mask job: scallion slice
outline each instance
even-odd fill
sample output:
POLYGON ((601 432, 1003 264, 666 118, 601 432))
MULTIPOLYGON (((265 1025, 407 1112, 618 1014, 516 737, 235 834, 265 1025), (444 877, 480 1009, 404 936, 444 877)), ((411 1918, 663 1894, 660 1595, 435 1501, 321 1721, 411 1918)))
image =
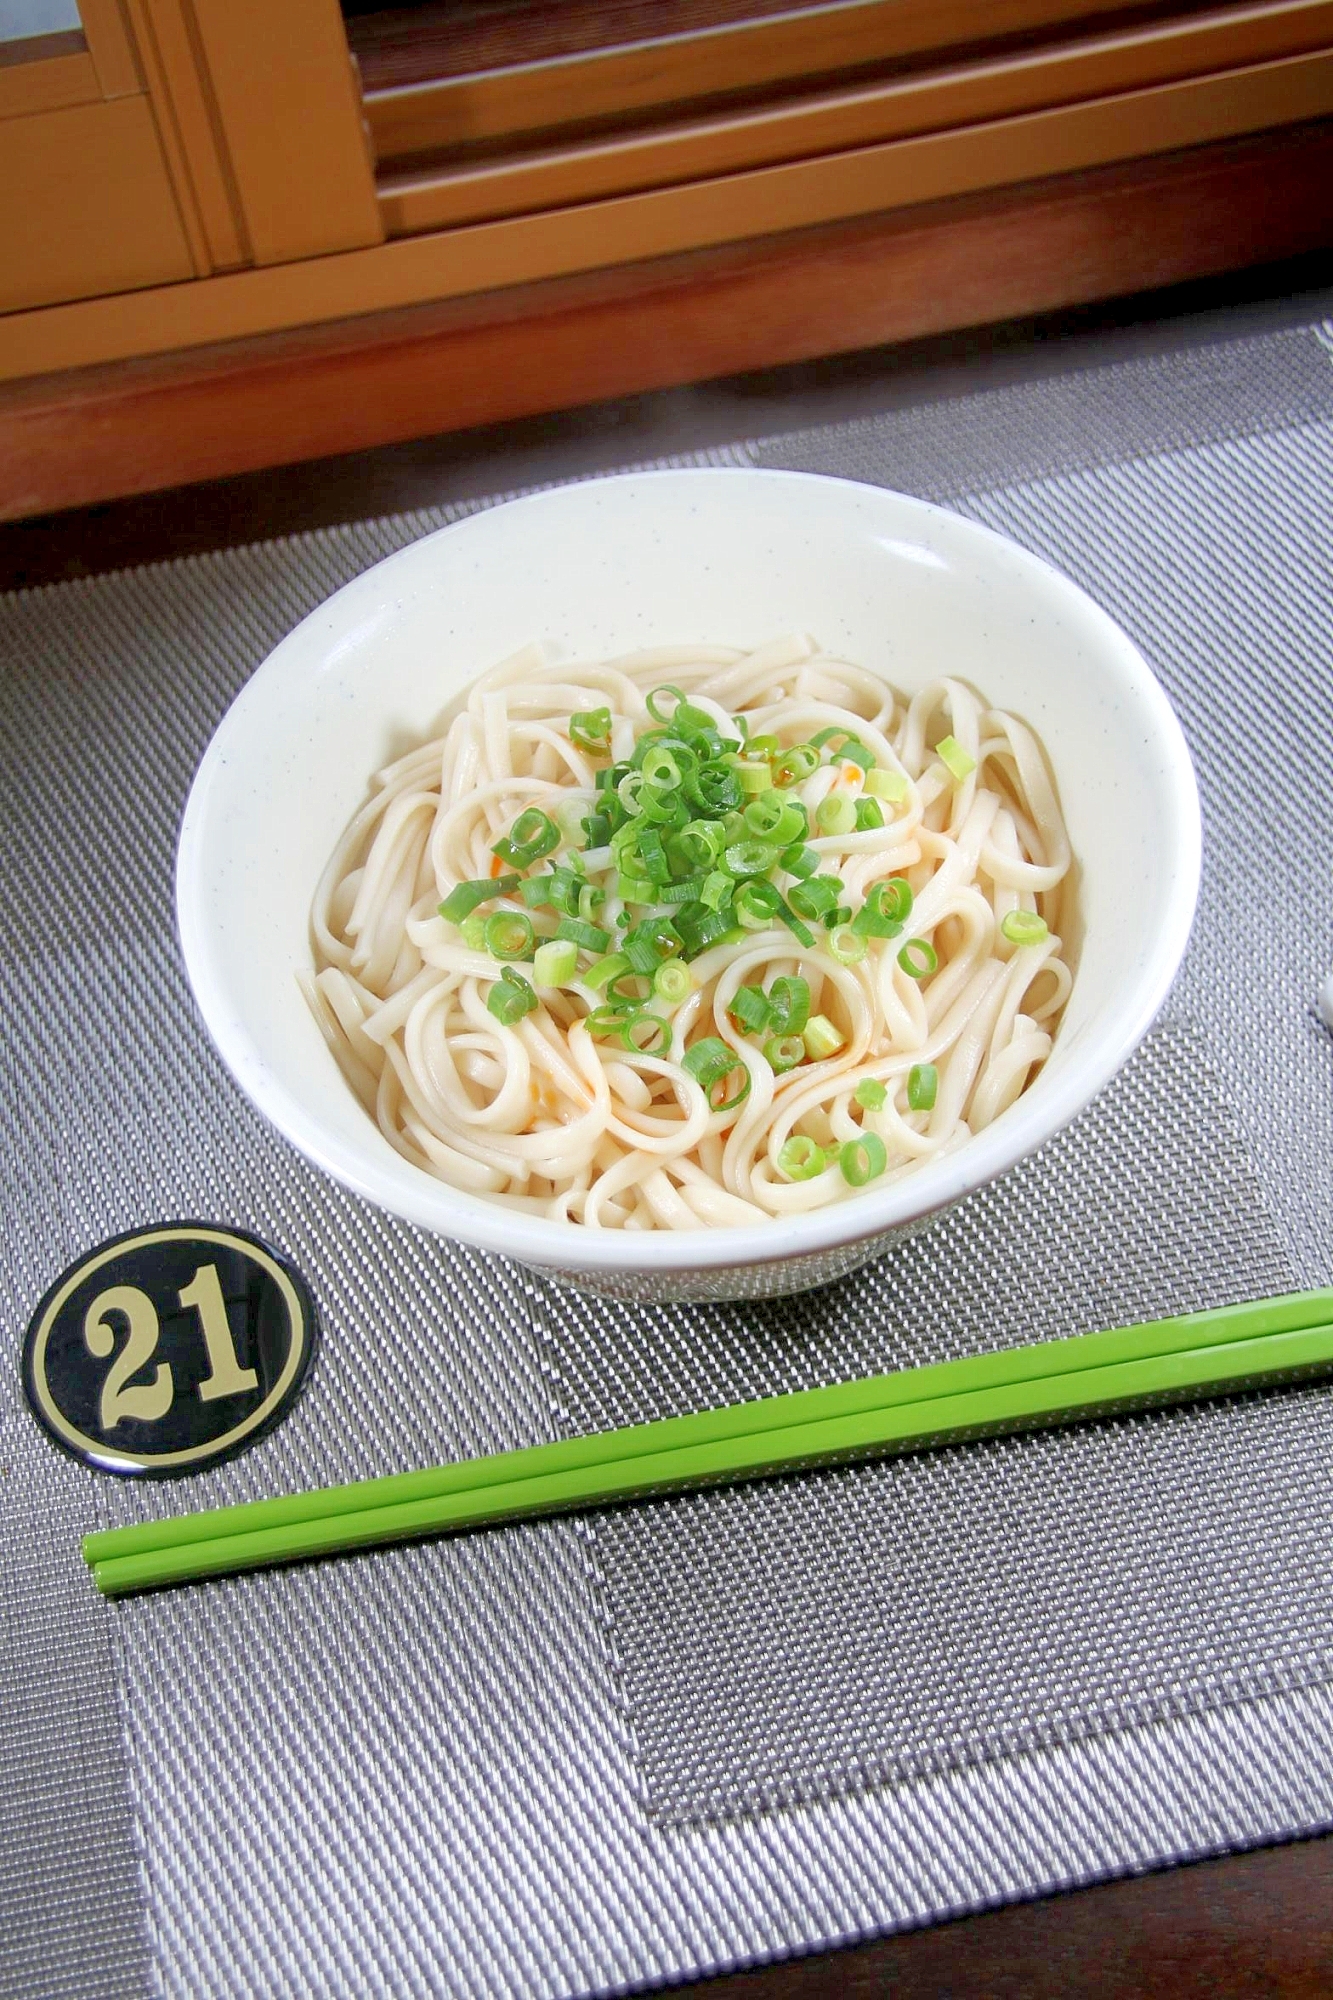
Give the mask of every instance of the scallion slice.
POLYGON ((570 942, 577 947, 600 955, 609 953, 612 941, 608 933, 596 926, 575 918, 562 918, 554 934, 557 940, 570 942))
POLYGON ((662 962, 653 973, 653 984, 655 993, 668 1004, 674 1006, 684 1001, 693 989, 694 981, 687 965, 680 958, 662 962))
POLYGON ((603 989, 622 974, 631 970, 628 959, 621 953, 617 952, 598 959, 583 975, 582 982, 595 991, 603 989))
POLYGON ((804 1060, 806 1052, 802 1036, 797 1033, 772 1035, 764 1042, 762 1052, 775 1074, 782 1074, 796 1067, 804 1060))
POLYGON ((867 937, 855 930, 851 924, 843 922, 830 931, 827 941, 830 954, 841 964, 851 966, 859 963, 865 958, 868 947, 867 937))
POLYGON ((555 823, 540 809, 532 807, 525 810, 513 824, 507 836, 492 845, 492 851, 503 861, 515 867, 526 867, 554 851, 559 846, 561 835, 555 823))
POLYGON ((571 715, 569 726, 569 737, 576 747, 586 752, 595 754, 609 751, 611 731, 611 715, 608 707, 599 707, 592 710, 576 712, 571 715))
POLYGON ((771 1023, 772 1011, 768 998, 759 987, 741 986, 728 1004, 728 1011, 749 1033, 764 1030, 771 1023))
POLYGON ((486 949, 496 959, 507 961, 526 959, 532 955, 534 932, 530 918, 519 912, 498 912, 487 919, 485 930, 486 949))
POLYGON ((838 1157, 839 1165, 844 1178, 851 1186, 860 1188, 884 1172, 887 1162, 887 1152, 883 1142, 876 1134, 865 1132, 856 1139, 845 1142, 840 1149, 838 1157))
POLYGON ((777 1167, 791 1181, 803 1181, 811 1179, 823 1171, 828 1164, 824 1148, 811 1138, 800 1133, 788 1139, 777 1152, 777 1167))
POLYGON ((514 873, 489 880, 472 880, 459 883, 438 906, 438 913, 447 920, 459 925, 476 910, 481 903, 512 892, 519 886, 520 877, 514 873))
POLYGON ((809 1020, 810 988, 806 979, 798 975, 783 975, 774 980, 768 995, 773 1027, 780 1034, 800 1035, 809 1020))
POLYGON ((576 977, 578 952, 575 943, 564 940, 549 940, 537 946, 533 961, 534 979, 539 986, 556 987, 568 984, 576 977))
POLYGON ((736 1108, 749 1094, 751 1082, 748 1068, 729 1045, 717 1037, 707 1037, 687 1049, 683 1058, 683 1067, 691 1074, 704 1090, 710 1109, 715 1112, 725 1112, 736 1108), (744 1082, 719 1102, 716 1094, 720 1085, 724 1088, 732 1074, 739 1070, 744 1082))
POLYGON ((1047 923, 1038 913, 1016 909, 1007 914, 1000 924, 1001 935, 1016 946, 1028 946, 1042 943, 1049 935, 1047 923))
POLYGON ((488 1010, 501 1025, 512 1025, 538 1006, 537 996, 528 981, 507 965, 502 975, 493 985, 487 999, 488 1010))
POLYGON ((827 795, 817 806, 815 812, 815 825, 820 835, 835 836, 843 835, 855 830, 857 815, 855 801, 845 793, 827 795))
POLYGON ((907 1097, 909 1109, 920 1112, 927 1112, 933 1109, 936 1103, 938 1087, 938 1070, 934 1063, 921 1063, 913 1066, 909 1072, 907 1084, 907 1097))
POLYGON ((880 1080, 868 1077, 862 1079, 854 1093, 855 1102, 863 1109, 871 1111, 881 1110, 886 1103, 888 1094, 885 1084, 880 1080))
POLYGON ((898 953, 898 964, 909 977, 920 980, 935 972, 938 966, 938 956, 932 945, 922 937, 909 938, 898 953))
POLYGON ((836 1054, 844 1045, 844 1037, 824 1014, 815 1014, 808 1022, 803 1032, 804 1045, 811 1061, 823 1060, 836 1054))
POLYGON ((908 781, 902 774, 877 766, 867 772, 864 782, 864 791, 878 799, 894 805, 903 803, 909 797, 910 787, 908 781))
POLYGON ((950 734, 941 739, 935 746, 935 753, 955 780, 962 783, 976 768, 975 759, 960 745, 955 737, 950 734))

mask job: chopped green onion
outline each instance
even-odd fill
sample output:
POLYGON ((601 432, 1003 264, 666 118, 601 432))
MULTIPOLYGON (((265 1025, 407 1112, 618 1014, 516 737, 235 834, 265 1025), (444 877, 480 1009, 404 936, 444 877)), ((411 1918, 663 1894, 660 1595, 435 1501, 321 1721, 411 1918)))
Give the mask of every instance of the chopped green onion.
POLYGON ((1007 914, 1000 924, 1001 935, 1017 946, 1027 946, 1042 943, 1049 935, 1047 923, 1038 913, 1016 909, 1007 914))
POLYGON ((554 902, 553 889, 557 879, 553 870, 541 875, 519 881, 517 893, 527 908, 531 909, 551 906, 554 902))
POLYGON ((874 764, 873 756, 854 735, 835 725, 819 732, 810 739, 812 746, 818 749, 828 748, 830 758, 834 760, 841 759, 856 762, 864 770, 869 770, 874 764), (839 745, 834 745, 833 738, 843 739, 839 745))
POLYGON ((781 800, 770 791, 750 801, 744 809, 743 814, 746 830, 753 837, 774 843, 781 849, 803 839, 807 829, 807 817, 803 808, 794 802, 781 800))
POLYGON ((908 780, 900 774, 881 767, 876 767, 867 772, 864 782, 864 791, 880 800, 893 804, 901 804, 908 798, 910 789, 908 780))
POLYGON ((790 906, 803 918, 817 920, 839 904, 843 886, 838 878, 826 875, 817 875, 793 885, 789 893, 790 906))
POLYGON ((938 957, 932 945, 923 938, 915 937, 907 940, 898 954, 898 964, 905 973, 914 979, 920 980, 935 972, 938 966, 938 957))
POLYGON ((717 911, 730 901, 735 889, 735 884, 731 875, 715 870, 706 877, 699 895, 699 899, 709 910, 717 911))
POLYGON ((817 1014, 810 1018, 803 1032, 804 1045, 811 1060, 816 1061, 830 1057, 844 1046, 844 1037, 824 1014, 817 1014))
POLYGON ((806 1052, 802 1036, 796 1032, 771 1036, 763 1045, 762 1053, 776 1074, 782 1074, 798 1066, 804 1059, 806 1052))
POLYGON ((740 757, 735 760, 734 767, 742 794, 749 796, 757 795, 772 788, 773 777, 770 765, 766 762, 740 757))
POLYGON ((577 712, 571 715, 568 734, 576 747, 586 752, 595 753, 609 751, 611 732, 611 715, 608 707, 601 707, 590 710, 577 712))
POLYGON ((518 960, 528 958, 532 952, 534 933, 530 918, 519 912, 501 912, 493 915, 486 921, 485 932, 486 948, 493 957, 502 960, 518 960))
POLYGON ((641 904, 652 904, 657 900, 656 887, 648 878, 620 871, 617 876, 617 892, 623 902, 641 904))
MULTIPOLYGON (((658 901, 669 904, 682 904, 699 900, 707 879, 701 875, 689 879, 660 885, 658 892, 658 901)), ((723 877, 729 892, 731 887, 730 878, 723 877)))
POLYGON ((554 851, 560 843, 560 830, 545 813, 534 807, 524 811, 514 823, 508 835, 493 845, 492 850, 501 860, 517 867, 525 867, 554 851))
POLYGON ((686 1050, 682 1065, 702 1087, 712 1112, 723 1112, 735 1109, 748 1096, 751 1085, 749 1070, 730 1046, 717 1037, 707 1037, 686 1050), (742 1073, 745 1082, 732 1094, 718 1103, 715 1098, 716 1087, 725 1083, 738 1068, 742 1073))
POLYGON ((582 825, 586 840, 587 849, 594 850, 609 844, 613 831, 610 816, 603 812, 595 811, 585 815, 582 825))
POLYGON ((487 999, 488 1011, 503 1025, 512 1025, 538 1006, 538 998, 527 980, 507 966, 501 976, 492 987, 487 999))
POLYGON ((464 943, 472 950, 485 951, 485 930, 486 918, 478 913, 464 919, 460 927, 464 943))
POLYGON ((819 767, 820 759, 818 751, 810 744, 799 744, 783 752, 773 765, 773 774, 776 785, 785 786, 804 781, 819 767))
POLYGON ((866 955, 868 947, 866 937, 855 930, 851 924, 843 922, 830 931, 827 941, 831 955, 841 964, 851 966, 860 963, 866 955))
POLYGON ((607 1005, 593 1009, 585 1018, 583 1024, 589 1033, 595 1036, 604 1037, 619 1034, 627 1015, 623 1009, 607 1005))
POLYGON ((885 824, 883 812, 878 800, 871 796, 862 796, 855 801, 856 831, 880 830, 885 824))
POLYGON ((742 883, 736 892, 734 904, 736 919, 744 930, 764 929, 782 914, 783 900, 777 890, 769 881, 751 880, 742 883))
POLYGON ((821 800, 815 811, 815 823, 819 833, 828 836, 842 835, 854 830, 856 826, 856 806, 854 800, 845 794, 830 795, 821 800))
POLYGON ((913 906, 914 898, 909 884, 901 878, 890 878, 873 884, 862 907, 853 920, 853 929, 867 937, 890 938, 899 935, 913 906))
POLYGON ((547 940, 536 948, 533 961, 533 972, 536 983, 541 986, 560 987, 575 979, 577 968, 577 945, 562 939, 547 940))
POLYGON ((727 848, 724 857, 725 868, 735 879, 766 876, 779 859, 779 850, 771 844, 763 841, 751 839, 740 841, 727 848))
POLYGON ((459 883, 438 906, 438 913, 452 923, 459 924, 474 912, 481 903, 510 893, 519 886, 520 878, 516 875, 504 875, 488 881, 474 880, 459 883))
POLYGON ((780 857, 780 864, 789 873, 801 880, 807 879, 819 869, 820 857, 816 851, 806 846, 791 846, 780 857))
POLYGON ((631 1052, 643 1055, 660 1055, 670 1046, 671 1028, 662 1017, 648 1011, 641 1011, 623 1020, 620 1032, 621 1043, 631 1052))
POLYGON ((683 781, 683 773, 677 760, 665 746, 660 744, 652 746, 644 759, 641 767, 645 785, 654 789, 677 789, 683 781))
POLYGON ((883 1141, 875 1134, 866 1132, 856 1139, 843 1144, 838 1154, 839 1165, 845 1180, 853 1187, 861 1187, 884 1172, 887 1162, 887 1153, 883 1141))
POLYGON ((730 903, 715 910, 702 903, 680 906, 674 921, 684 943, 686 957, 694 958, 711 945, 726 937, 735 925, 730 903))
POLYGON ((748 740, 747 747, 747 754, 756 757, 771 758, 779 753, 782 747, 779 738, 773 734, 764 734, 748 740))
POLYGON ((690 874, 711 869, 721 855, 726 844, 725 834, 719 822, 695 819, 691 821, 667 842, 666 851, 672 867, 679 873, 690 874))
POLYGON ((809 1020, 810 990, 808 982, 800 975, 790 976, 783 975, 774 980, 768 996, 772 1017, 772 1024, 779 1034, 801 1034, 809 1020))
POLYGON ((670 1005, 677 1005, 686 999, 693 989, 694 981, 687 965, 680 958, 663 962, 656 969, 653 975, 654 992, 670 1005))
POLYGON ((907 1097, 909 1110, 927 1113, 935 1107, 938 1087, 938 1071, 936 1065, 928 1063, 914 1065, 910 1070, 907 1083, 907 1097))
POLYGON ((741 986, 728 1004, 728 1012, 749 1032, 762 1030, 769 1025, 772 1017, 772 1010, 767 997, 759 987, 741 986))
POLYGON ((975 759, 959 744, 953 735, 946 735, 935 747, 935 753, 956 781, 963 782, 976 768, 975 759))
POLYGON ((859 1083, 854 1094, 855 1101, 864 1110, 877 1111, 883 1108, 887 1100, 888 1093, 885 1084, 879 1080, 867 1077, 859 1083))
POLYGON ((609 952, 612 941, 608 933, 598 927, 574 918, 565 918, 558 924, 555 934, 556 940, 569 942, 577 947, 600 955, 609 952))
POLYGON ((614 953, 600 959, 582 975, 583 983, 595 991, 604 988, 621 975, 631 969, 627 958, 621 953, 614 953))
POLYGON ((645 704, 649 714, 655 722, 665 725, 672 723, 675 710, 688 699, 680 688, 669 683, 653 690, 646 695, 645 704), (672 713, 663 713, 659 704, 659 697, 666 695, 674 697, 672 713))
POLYGON ((791 1181, 804 1181, 813 1178, 824 1170, 828 1163, 823 1147, 807 1135, 797 1134, 787 1140, 779 1150, 777 1160, 779 1170, 791 1181))
POLYGON ((607 900, 606 889, 594 884, 585 884, 579 889, 577 915, 584 921, 591 921, 607 900))

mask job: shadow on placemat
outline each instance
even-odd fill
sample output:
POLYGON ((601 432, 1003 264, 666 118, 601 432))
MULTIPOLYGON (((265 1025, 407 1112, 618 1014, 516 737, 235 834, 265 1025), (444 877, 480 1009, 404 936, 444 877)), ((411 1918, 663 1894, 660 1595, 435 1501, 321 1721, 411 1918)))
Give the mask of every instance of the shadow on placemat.
MULTIPOLYGON (((659 1502, 591 1518, 585 1538, 651 1817, 668 1823, 757 1810, 1167 1716, 1329 1676, 1333 1657, 1326 1579, 1333 1567, 1333 1511, 1318 1502, 1333 1451, 1333 1403, 1318 1386, 659 1502)), ((580 1430, 1291 1289, 1298 1283, 1200 1034, 1179 1023, 1159 1030, 1091 1111, 1038 1157, 854 1279, 802 1298, 726 1308, 588 1308, 564 1293, 548 1316, 547 1359, 564 1424, 580 1430)))

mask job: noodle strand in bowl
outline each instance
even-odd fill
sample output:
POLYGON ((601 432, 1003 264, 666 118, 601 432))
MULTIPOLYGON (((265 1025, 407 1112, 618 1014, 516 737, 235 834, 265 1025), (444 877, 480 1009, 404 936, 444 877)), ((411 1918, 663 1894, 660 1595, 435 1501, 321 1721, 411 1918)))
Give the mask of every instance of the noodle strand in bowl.
POLYGON ((755 648, 661 647, 594 664, 551 663, 529 646, 476 683, 445 733, 383 769, 329 861, 312 906, 313 969, 302 987, 348 1083, 400 1155, 451 1185, 545 1217, 603 1230, 720 1228, 809 1211, 903 1176, 957 1148, 1013 1104, 1046 1061, 1072 982, 1061 938, 1072 860, 1054 784, 1033 732, 958 679, 940 679, 905 701, 872 674, 792 635, 755 648))

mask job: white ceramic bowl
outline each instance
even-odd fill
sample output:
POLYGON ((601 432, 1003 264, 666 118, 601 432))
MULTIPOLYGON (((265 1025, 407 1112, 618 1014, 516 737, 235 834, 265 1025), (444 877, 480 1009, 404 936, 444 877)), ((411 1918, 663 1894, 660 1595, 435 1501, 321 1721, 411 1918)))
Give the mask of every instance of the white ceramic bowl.
POLYGON ((262 664, 223 720, 199 769, 184 815, 178 858, 178 912, 186 965, 204 1021, 235 1079, 263 1113, 314 1163, 373 1203, 439 1234, 508 1255, 591 1289, 649 1299, 755 1297, 803 1289, 847 1272, 1034 1151, 1079 1113, 1125 1062, 1156 1017, 1187 944, 1197 893, 1201 833, 1195 780, 1182 734, 1161 688, 1127 636, 1069 580, 1004 539, 943 510, 883 489, 805 475, 747 470, 688 470, 592 480, 495 507, 418 542, 353 581, 303 621, 262 664), (1023 1097, 970 1144, 905 1181, 797 1218, 731 1230, 623 1234, 534 1219, 445 1186, 396 1155, 345 1086, 298 989, 295 970, 310 963, 308 913, 313 888, 372 771, 430 730, 470 681, 533 637, 585 659, 676 639, 750 645, 797 628, 909 691, 947 671, 1032 724, 1050 753, 1080 871, 1076 982, 1050 1059, 1023 1097))

